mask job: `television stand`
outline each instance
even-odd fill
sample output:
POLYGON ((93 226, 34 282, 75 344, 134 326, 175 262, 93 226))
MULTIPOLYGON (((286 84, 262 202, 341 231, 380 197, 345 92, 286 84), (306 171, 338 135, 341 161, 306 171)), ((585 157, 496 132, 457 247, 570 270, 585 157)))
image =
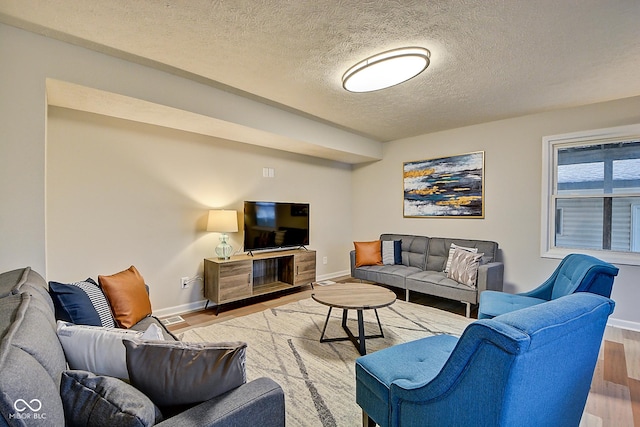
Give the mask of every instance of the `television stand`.
POLYGON ((218 312, 221 305, 232 302, 244 300, 257 296, 270 294, 311 284, 316 281, 316 251, 304 249, 295 249, 233 256, 229 259, 208 258, 204 260, 204 295, 207 300, 205 307, 211 302, 215 304, 218 312))

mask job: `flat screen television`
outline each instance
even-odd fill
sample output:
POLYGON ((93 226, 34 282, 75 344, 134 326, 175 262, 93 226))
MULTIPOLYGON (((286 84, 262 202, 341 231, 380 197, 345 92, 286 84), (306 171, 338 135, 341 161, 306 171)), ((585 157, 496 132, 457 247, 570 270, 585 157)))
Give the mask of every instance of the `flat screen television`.
POLYGON ((244 250, 248 252, 264 250, 284 248, 303 247, 309 245, 309 203, 274 202, 258 201, 244 201, 244 250))

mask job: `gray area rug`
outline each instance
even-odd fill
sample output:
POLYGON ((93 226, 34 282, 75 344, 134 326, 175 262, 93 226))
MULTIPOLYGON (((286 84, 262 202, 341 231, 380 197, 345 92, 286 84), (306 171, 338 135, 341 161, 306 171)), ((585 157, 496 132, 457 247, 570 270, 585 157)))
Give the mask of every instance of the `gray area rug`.
MULTIPOLYGON (((362 421, 361 409, 355 402, 355 359, 360 355, 350 341, 319 343, 328 308, 309 298, 272 309, 208 326, 191 329, 180 335, 180 340, 189 342, 247 341, 246 369, 248 381, 264 376, 272 378, 280 384, 285 391, 286 420, 288 426, 360 426, 362 421)), ((447 333, 459 336, 471 319, 433 308, 397 300, 393 305, 378 310, 385 337, 366 340, 368 353, 397 344, 437 334, 447 333)), ((333 309, 325 337, 345 337, 341 324, 342 309, 333 309)), ((364 314, 366 335, 374 335, 379 333, 374 311, 368 309, 364 314)), ((357 334, 356 312, 349 311, 348 327, 357 334)))

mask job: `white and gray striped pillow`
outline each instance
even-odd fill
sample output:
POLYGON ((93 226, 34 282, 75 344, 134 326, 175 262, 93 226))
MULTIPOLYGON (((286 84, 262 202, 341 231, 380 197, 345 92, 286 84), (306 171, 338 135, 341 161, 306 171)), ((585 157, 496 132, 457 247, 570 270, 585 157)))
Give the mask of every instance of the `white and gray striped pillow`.
POLYGON ((451 243, 447 261, 445 266, 444 273, 448 273, 450 269, 455 249, 460 249, 469 252, 473 253, 477 253, 479 248, 475 248, 459 246, 453 243, 451 243))
POLYGON ((483 254, 484 253, 475 253, 464 250, 458 247, 454 250, 452 263, 448 272, 447 277, 471 288, 475 288, 477 283, 478 270, 483 254))
POLYGON ((89 298, 93 306, 99 315, 102 326, 113 328, 116 326, 112 315, 110 306, 104 294, 97 284, 91 279, 87 279, 87 281, 70 283, 70 285, 77 286, 85 292, 89 298))

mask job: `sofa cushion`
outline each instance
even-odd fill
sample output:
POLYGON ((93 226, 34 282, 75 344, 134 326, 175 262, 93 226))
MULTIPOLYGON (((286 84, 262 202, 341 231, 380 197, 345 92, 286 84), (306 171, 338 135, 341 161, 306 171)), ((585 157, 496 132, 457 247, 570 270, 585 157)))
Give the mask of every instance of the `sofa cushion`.
POLYGON ((380 239, 383 240, 400 240, 402 249, 402 264, 406 266, 415 267, 424 271, 426 264, 426 258, 429 247, 429 238, 424 236, 409 235, 401 234, 381 234, 380 239))
POLYGON ((151 315, 144 318, 129 329, 143 332, 147 330, 151 324, 157 325, 162 331, 163 339, 171 341, 178 340, 176 336, 167 329, 160 319, 155 316, 151 315))
POLYGON ((17 269, 10 271, 4 272, 0 274, 0 298, 10 295, 17 283, 19 283, 24 273, 24 269, 17 269))
POLYGON ((25 292, 0 299, 0 412, 5 417, 4 421, 10 425, 21 425, 28 415, 31 421, 39 417, 40 425, 60 426, 65 424, 62 404, 59 387, 61 374, 66 368, 65 358, 55 333, 53 313, 40 299, 25 292))
POLYGON ((134 387, 116 378, 104 376, 97 376, 90 372, 77 370, 63 371, 60 389, 67 425, 88 426, 95 426, 116 425, 120 427, 141 427, 152 426, 162 420, 162 414, 149 398, 134 387))
POLYGON ((413 274, 419 273, 421 270, 415 267, 409 267, 402 264, 398 265, 363 266, 357 269, 356 274, 356 278, 397 287, 404 289, 405 287, 405 278, 413 274))
POLYGON ((373 265, 383 265, 381 251, 381 243, 380 239, 375 241, 359 242, 354 242, 355 250, 355 266, 357 267, 373 265))
POLYGON ((460 301, 466 301, 476 304, 478 295, 477 288, 471 288, 447 277, 447 274, 441 271, 421 271, 406 277, 406 287, 408 290, 460 301))
POLYGON ((144 280, 136 268, 132 265, 130 268, 121 272, 107 276, 99 275, 99 282, 111 306, 117 325, 123 328, 129 328, 145 317, 152 313, 151 305, 144 280))
POLYGON ((127 366, 132 384, 150 398, 158 407, 198 403, 215 397, 241 385, 246 382, 245 361, 246 343, 239 342, 219 343, 188 343, 177 341, 157 341, 125 340, 127 366))
POLYGON ((429 240, 429 248, 425 270, 440 271, 444 271, 449 254, 449 251, 452 243, 461 246, 472 248, 477 248, 479 253, 483 253, 482 264, 487 264, 496 261, 498 246, 496 242, 480 240, 471 240, 443 238, 434 237, 429 240))
POLYGON ((384 265, 393 265, 402 264, 402 240, 382 240, 381 243, 382 259, 384 265))
POLYGON ((75 282, 67 284, 51 281, 49 283, 49 291, 54 304, 56 319, 76 324, 109 327, 113 328, 115 325, 109 304, 101 289, 92 279, 89 278, 82 282, 75 282))
POLYGON ((53 313, 54 307, 48 293, 48 285, 42 276, 38 273, 34 271, 29 267, 19 269, 0 274, 0 297, 10 294, 17 294, 26 292, 37 298, 48 306, 53 313))
POLYGON ((457 246, 453 252, 453 257, 450 268, 447 274, 447 277, 472 288, 476 287, 478 271, 478 268, 483 255, 482 253, 478 253, 470 252, 457 246))
POLYGON ((63 348, 70 368, 74 370, 85 370, 101 375, 107 375, 123 379, 129 378, 126 366, 125 348, 121 342, 126 338, 136 338, 162 340, 163 336, 159 326, 152 323, 145 332, 116 328, 111 328, 82 325, 76 325, 58 320, 57 329, 57 335, 63 348))

